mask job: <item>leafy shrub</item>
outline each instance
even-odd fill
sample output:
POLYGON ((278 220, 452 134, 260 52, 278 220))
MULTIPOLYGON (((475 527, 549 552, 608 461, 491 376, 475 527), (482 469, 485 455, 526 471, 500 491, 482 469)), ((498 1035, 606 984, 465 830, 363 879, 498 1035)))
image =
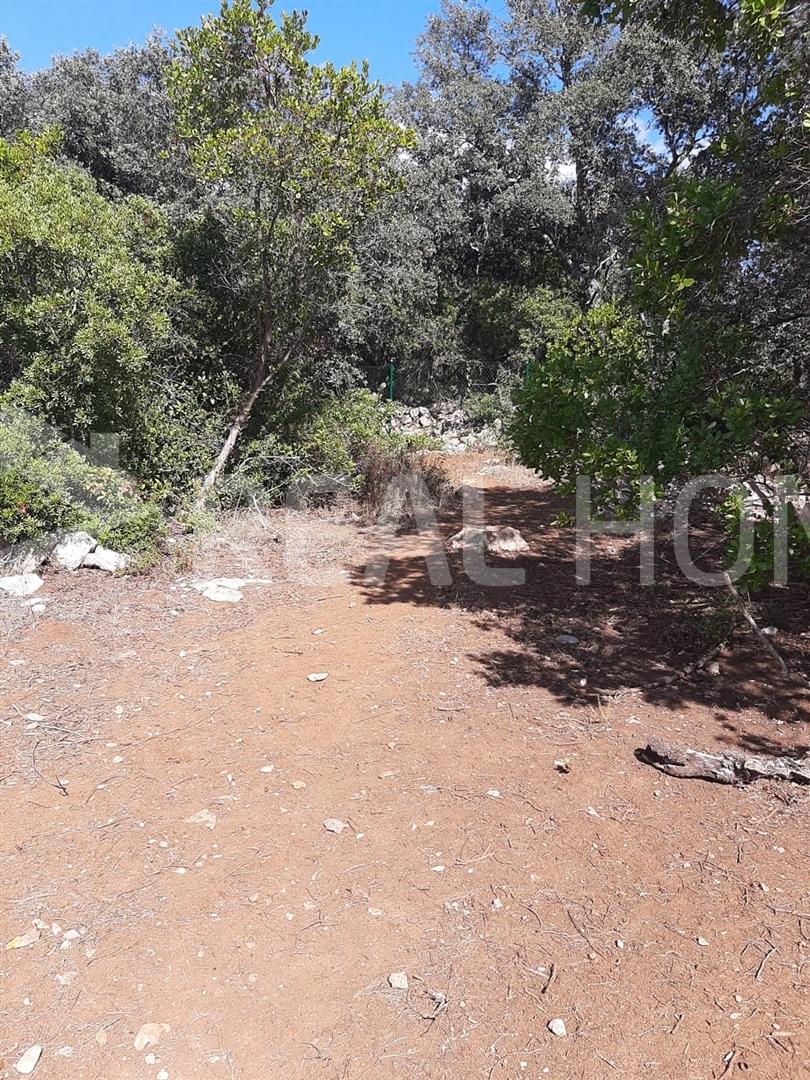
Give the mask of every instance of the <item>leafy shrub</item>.
POLYGON ((72 526, 77 518, 74 509, 57 494, 42 489, 16 469, 0 465, 0 542, 11 544, 33 540, 60 528, 72 526))
POLYGON ((158 507, 141 500, 130 478, 116 468, 95 464, 76 447, 64 442, 45 424, 18 408, 7 407, 0 412, 0 541, 7 545, 40 539, 68 529, 84 529, 109 546, 136 554, 146 551, 161 532, 163 519, 158 507))
POLYGON ((156 504, 148 502, 140 505, 115 512, 100 524, 97 533, 97 539, 105 546, 134 556, 142 560, 150 561, 156 556, 158 543, 165 535, 166 529, 164 515, 156 504))
POLYGON ((571 490, 579 473, 587 473, 601 480, 607 487, 637 482, 642 472, 637 445, 644 414, 646 346, 639 321, 613 305, 602 305, 583 314, 578 312, 547 346, 544 356, 538 357, 530 366, 524 386, 516 391, 516 413, 509 433, 524 463, 571 490))

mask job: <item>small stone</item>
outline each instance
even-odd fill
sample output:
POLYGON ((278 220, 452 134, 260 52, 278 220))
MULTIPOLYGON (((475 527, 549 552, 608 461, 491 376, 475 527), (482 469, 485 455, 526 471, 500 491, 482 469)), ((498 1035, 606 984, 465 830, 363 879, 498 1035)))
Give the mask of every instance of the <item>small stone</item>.
POLYGON ((720 673, 720 666, 718 662, 713 662, 706 665, 705 669, 707 673, 713 676, 718 676, 720 673))
POLYGON ((38 928, 34 928, 21 935, 17 936, 10 940, 6 946, 6 950, 15 950, 30 947, 39 941, 41 934, 38 928))
POLYGON ((39 1062, 42 1052, 42 1045, 34 1044, 26 1050, 16 1063, 14 1067, 17 1072, 22 1075, 29 1075, 33 1073, 39 1062))
POLYGON ((384 913, 381 909, 374 907, 368 907, 368 914, 372 917, 382 917, 384 913))
POLYGON ((260 768, 260 772, 267 774, 274 772, 274 766, 271 764, 264 766, 260 768))
POLYGON ((338 819, 328 818, 323 821, 323 827, 328 831, 337 834, 342 833, 348 826, 346 823, 338 819))
POLYGON ((408 991, 408 979, 405 972, 396 972, 389 975, 388 980, 389 984, 393 989, 397 990, 408 991))
POLYGON ((236 589, 212 582, 207 585, 201 592, 203 597, 214 602, 225 603, 235 603, 243 600, 243 593, 236 589))
POLYGON ((307 675, 307 680, 313 683, 317 683, 325 681, 328 677, 328 672, 315 672, 307 675))
POLYGON ((158 1043, 164 1030, 167 1030, 166 1026, 158 1023, 150 1022, 141 1026, 136 1035, 134 1041, 134 1048, 138 1053, 158 1043))
POLYGON ((500 798, 500 790, 492 788, 494 789, 489 789, 486 793, 488 797, 495 798, 500 798))
POLYGON ((202 809, 184 819, 186 823, 197 824, 203 825, 210 829, 214 829, 216 825, 216 815, 207 809, 202 809))
POLYGON ((168 1071, 163 1067, 156 1075, 156 1080, 169 1080, 169 1075, 168 1071))
POLYGON ((696 940, 698 945, 702 947, 708 947, 710 943, 708 940, 702 937, 698 937, 696 940))
POLYGON ((148 1065, 156 1065, 156 1058, 155 1054, 150 1052, 144 1056, 144 1062, 148 1065))
POLYGON ((575 645, 579 644, 579 640, 575 635, 565 633, 556 636, 555 640, 558 644, 569 645, 575 645))
POLYGON ((31 595, 37 591, 45 583, 39 575, 31 573, 31 574, 14 575, 0 578, 0 590, 12 596, 21 597, 26 597, 31 595))
POLYGON ((556 1036, 561 1038, 567 1036, 567 1028, 562 1018, 554 1018, 548 1022, 547 1026, 549 1031, 556 1036))
POLYGON ((571 764, 570 759, 559 759, 554 761, 554 766, 557 771, 566 774, 571 772, 571 764))
POLYGON ((503 906, 502 901, 497 897, 492 900, 491 907, 493 911, 499 911, 503 906))
POLYGON ((121 572, 126 570, 131 565, 131 557, 100 546, 83 558, 82 568, 97 569, 111 573, 121 572))
POLYGON ((301 790, 305 789, 307 785, 304 781, 296 780, 291 783, 291 787, 296 790, 301 790))
POLYGON ((95 1040, 98 1046, 103 1046, 107 1044, 108 1038, 106 1031, 100 1028, 95 1035, 95 1040))

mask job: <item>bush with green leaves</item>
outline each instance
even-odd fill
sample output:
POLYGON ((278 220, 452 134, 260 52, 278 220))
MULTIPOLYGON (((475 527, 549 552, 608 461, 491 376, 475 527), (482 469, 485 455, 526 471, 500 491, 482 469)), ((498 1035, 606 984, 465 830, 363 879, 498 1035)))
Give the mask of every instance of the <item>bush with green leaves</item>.
POLYGON ((613 305, 603 305, 585 313, 577 313, 545 347, 544 356, 530 365, 524 385, 515 392, 517 410, 509 432, 524 463, 571 491, 580 472, 599 477, 606 486, 637 482, 643 470, 638 438, 645 425, 647 347, 640 322, 632 315, 613 305))
POLYGON ((7 547, 52 538, 68 530, 83 529, 114 549, 140 556, 150 554, 163 530, 163 515, 157 506, 140 498, 133 480, 120 470, 110 465, 94 463, 83 448, 64 442, 54 430, 19 408, 7 407, 0 412, 0 543, 7 547))

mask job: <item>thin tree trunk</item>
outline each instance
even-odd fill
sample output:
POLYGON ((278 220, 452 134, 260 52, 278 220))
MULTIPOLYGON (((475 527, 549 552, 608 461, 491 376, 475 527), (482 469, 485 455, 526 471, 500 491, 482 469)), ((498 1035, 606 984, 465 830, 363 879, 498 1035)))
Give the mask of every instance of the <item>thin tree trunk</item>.
POLYGON ((259 348, 251 387, 243 399, 230 427, 228 434, 216 459, 200 486, 195 504, 195 509, 202 509, 209 494, 221 475, 231 455, 241 433, 249 420, 252 410, 268 379, 268 370, 271 334, 266 324, 259 348))

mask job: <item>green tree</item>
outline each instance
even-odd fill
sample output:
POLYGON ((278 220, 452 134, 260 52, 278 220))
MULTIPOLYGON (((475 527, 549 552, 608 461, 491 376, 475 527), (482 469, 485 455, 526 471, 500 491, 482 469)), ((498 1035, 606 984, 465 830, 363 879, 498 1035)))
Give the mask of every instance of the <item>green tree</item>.
POLYGON ((265 0, 225 0, 218 17, 205 17, 201 27, 180 31, 168 85, 179 131, 195 174, 217 196, 216 215, 229 240, 231 262, 221 275, 251 323, 252 357, 244 363, 244 393, 222 447, 200 490, 201 502, 220 476, 260 394, 270 384, 278 394, 306 343, 319 312, 353 261, 352 244, 357 225, 397 182, 396 154, 410 144, 408 132, 387 118, 381 88, 369 82, 366 68, 313 64, 306 58, 318 42, 305 28, 305 15, 284 13, 278 25, 270 16, 265 0))
POLYGON ((173 347, 172 311, 180 295, 179 283, 166 272, 168 241, 165 219, 157 205, 139 197, 114 203, 102 197, 89 174, 74 166, 64 167, 57 161, 58 135, 50 133, 38 137, 22 134, 13 143, 0 139, 0 342, 3 348, 0 381, 6 399, 25 407, 74 439, 86 441, 93 430, 125 434, 137 426, 155 368, 173 347))

